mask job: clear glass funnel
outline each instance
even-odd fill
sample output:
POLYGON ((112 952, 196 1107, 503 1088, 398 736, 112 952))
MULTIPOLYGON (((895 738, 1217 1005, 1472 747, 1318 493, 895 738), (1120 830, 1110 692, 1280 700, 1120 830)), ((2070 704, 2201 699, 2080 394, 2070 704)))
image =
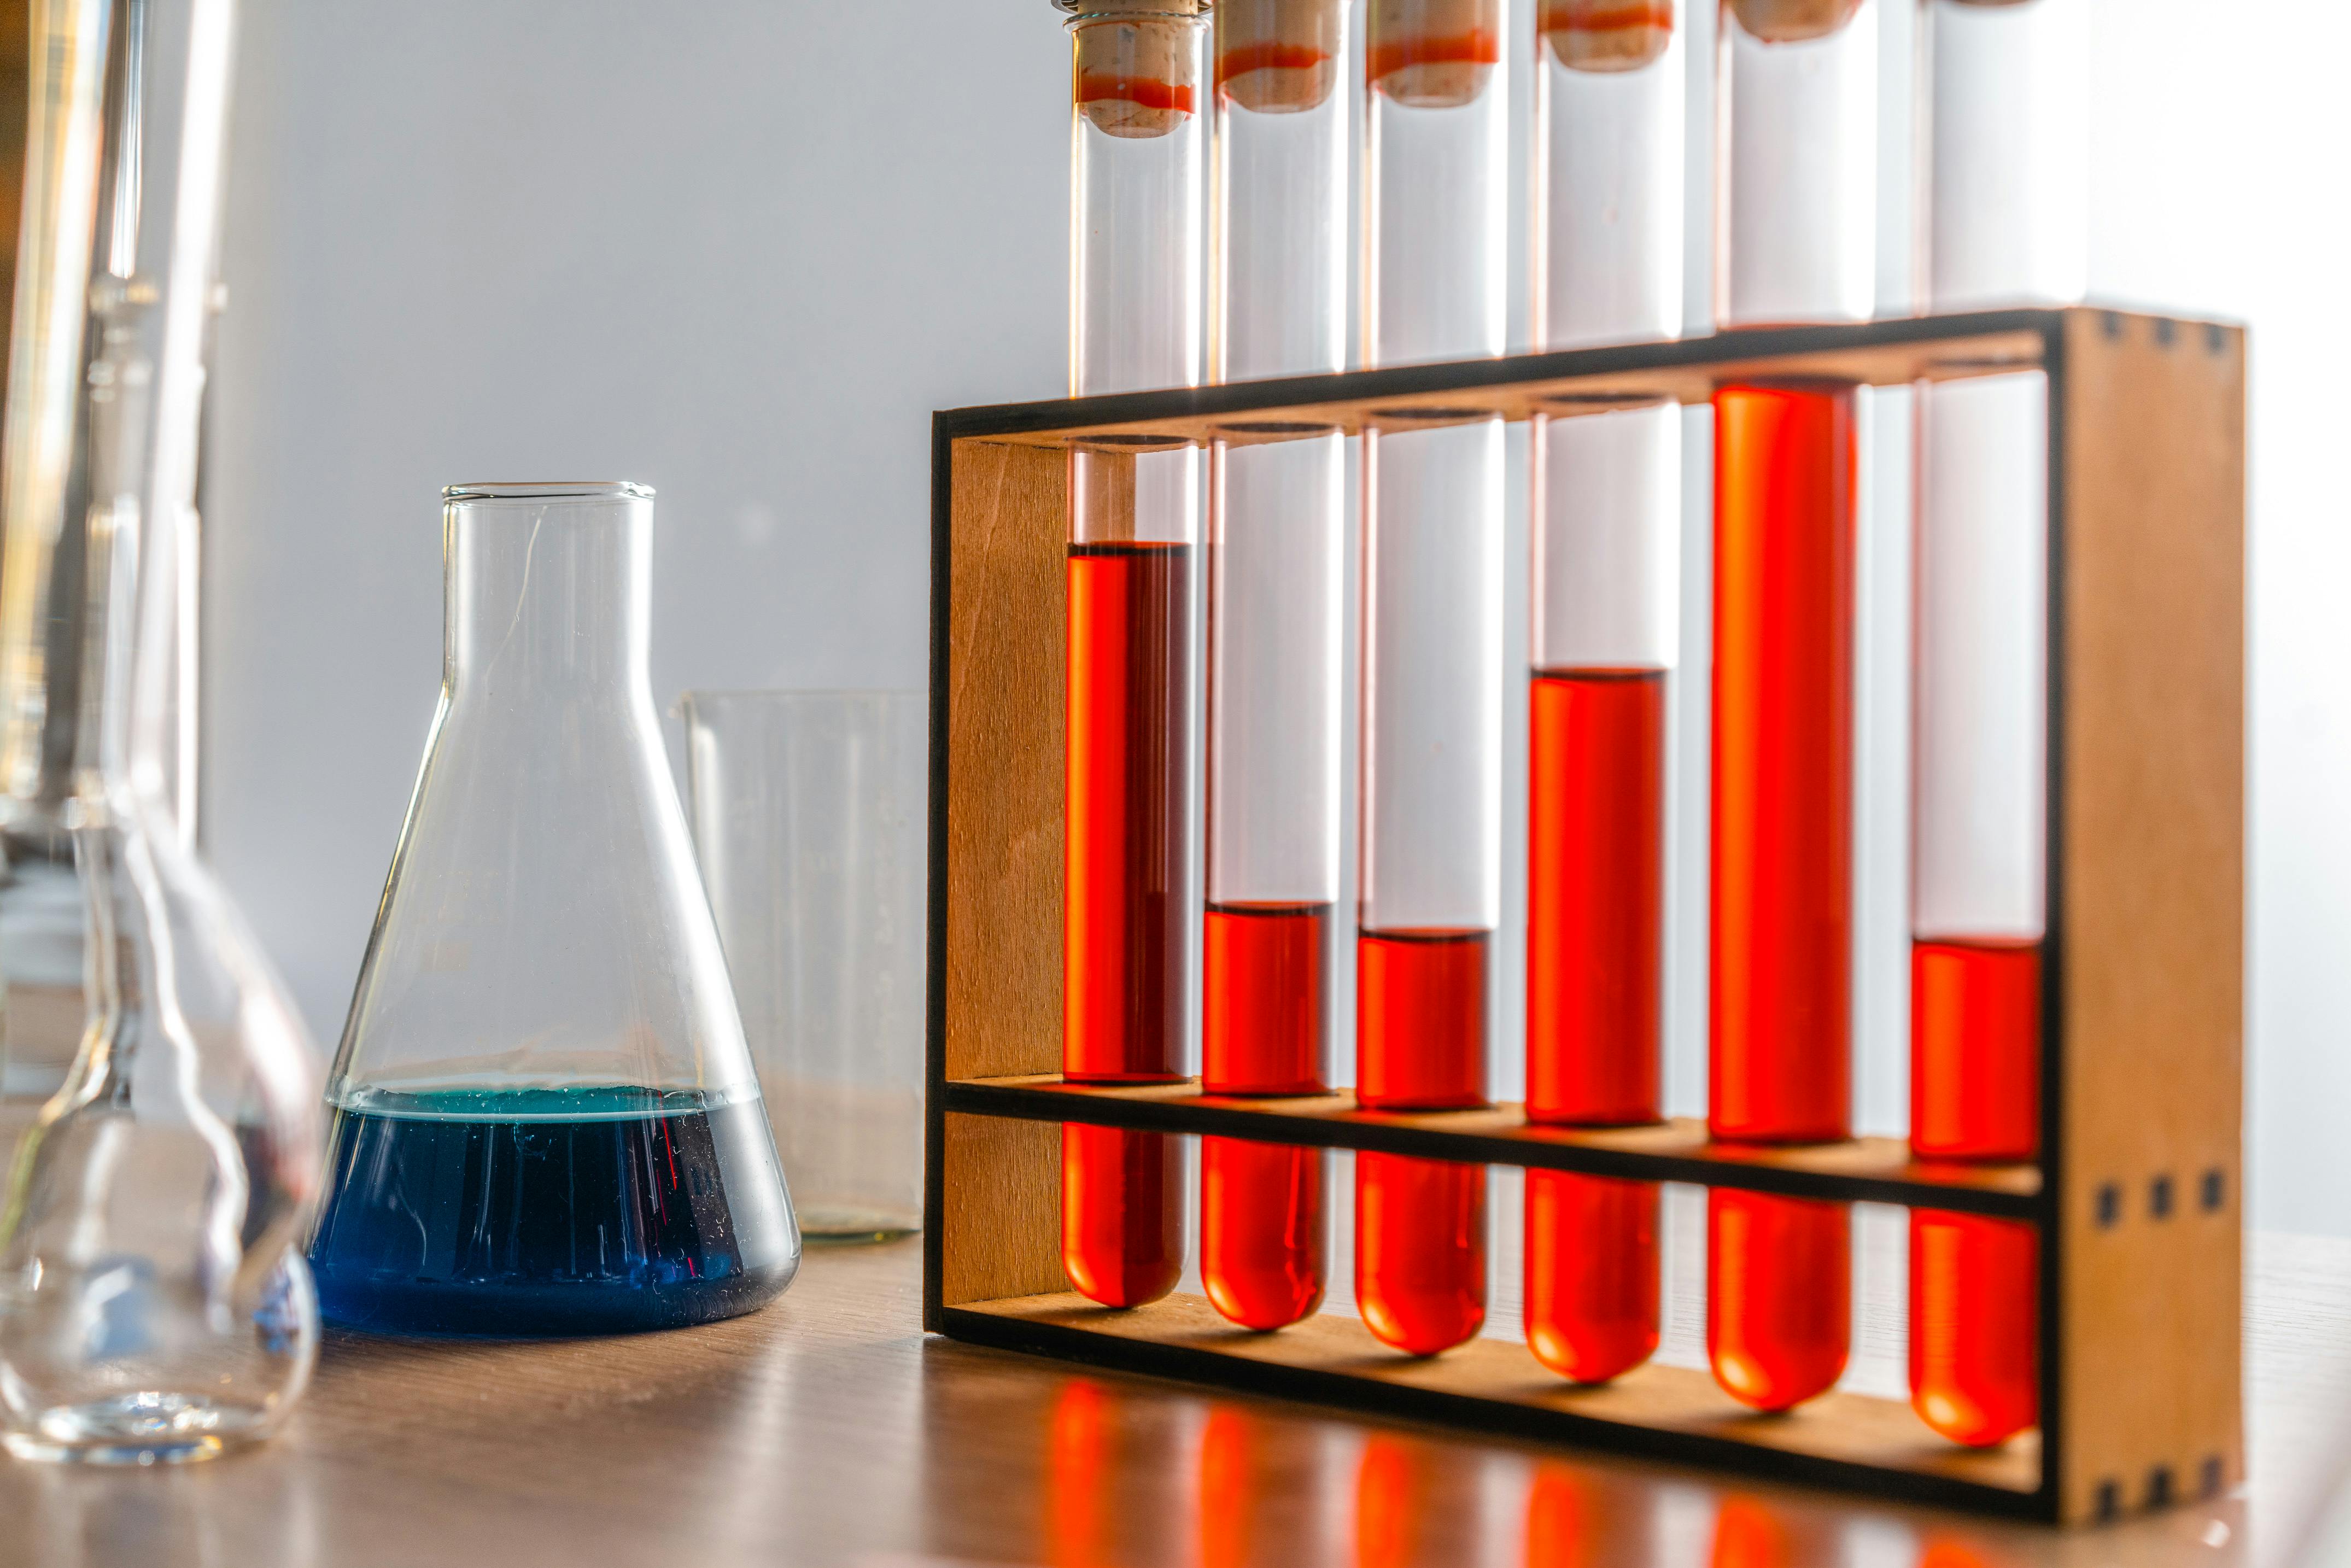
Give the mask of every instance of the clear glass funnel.
POLYGON ((329 1192, 310 1248, 325 1315, 342 1325, 386 1332, 520 1334, 622 1332, 709 1321, 752 1310, 781 1292, 797 1269, 800 1242, 716 935, 661 739, 646 669, 652 491, 617 483, 476 485, 445 491, 446 622, 444 690, 332 1074, 329 1192))

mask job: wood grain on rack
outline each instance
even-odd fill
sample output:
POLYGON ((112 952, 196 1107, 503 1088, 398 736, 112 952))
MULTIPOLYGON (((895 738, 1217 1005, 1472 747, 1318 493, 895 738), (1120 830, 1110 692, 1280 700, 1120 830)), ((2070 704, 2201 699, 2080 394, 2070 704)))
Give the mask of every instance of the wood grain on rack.
POLYGON ((2240 1333, 2244 918, 2244 338, 2241 330, 2085 310, 2068 317, 2062 371, 2057 571, 2056 896, 2052 904, 2061 987, 2056 1200, 2063 1218, 2055 1332, 2060 1350, 2064 1513, 2075 1521, 2234 1484, 2243 1472, 2235 1348, 2240 1333))
POLYGON ((1713 1142, 1703 1122, 1690 1117, 1620 1129, 1531 1126, 1517 1104, 1447 1113, 1403 1113, 1364 1112, 1345 1092, 1310 1098, 1271 1099, 1204 1096, 1196 1083, 1109 1087, 1070 1084, 1050 1074, 952 1082, 946 1088, 946 1109, 973 1115, 1063 1121, 1574 1171, 1595 1175, 1739 1186, 1796 1197, 1919 1205, 2021 1218, 2039 1216, 2040 1172, 2032 1166, 1938 1165, 1915 1162, 1903 1140, 1877 1137, 1805 1146, 1737 1145, 1713 1142))

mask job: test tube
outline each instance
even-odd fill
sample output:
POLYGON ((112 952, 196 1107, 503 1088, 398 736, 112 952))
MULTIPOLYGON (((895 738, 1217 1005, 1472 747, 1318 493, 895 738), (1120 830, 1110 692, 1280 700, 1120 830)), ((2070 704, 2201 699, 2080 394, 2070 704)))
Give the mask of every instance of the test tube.
MULTIPOLYGON (((1325 1087, 1339 862, 1344 437, 1335 426, 1247 421, 1222 431, 1212 450, 1209 580, 1207 882, 1203 947, 1203 1091, 1220 1095, 1317 1094, 1325 1087)), ((1339 371, 1344 365, 1347 135, 1344 0, 1222 0, 1214 16, 1216 114, 1211 371, 1217 380, 1339 371)), ((1207 1297, 1231 1322, 1263 1331, 1298 1321, 1320 1305, 1326 1268, 1323 1152, 1210 1136, 1201 1140, 1201 1270, 1207 1297)))
MULTIPOLYGON (((1710 798, 1709 1131, 1723 1141, 1791 1144, 1849 1135, 1856 445, 1855 387, 1845 382, 1727 383, 1717 388, 1710 798)), ((1722 326, 1866 319, 1874 294, 1877 0, 1724 0, 1718 44, 1720 95, 1717 310, 1722 326)), ((1709 1353, 1718 1382, 1737 1399, 1782 1410, 1827 1390, 1842 1373, 1849 1344, 1849 1216, 1843 1206, 1717 1189, 1709 1197, 1709 1353)))
MULTIPOLYGON (((1074 448, 1070 456, 1063 1053, 1066 1078, 1092 1084, 1165 1081, 1180 1076, 1194 930, 1191 814, 1192 560, 1199 498, 1199 453, 1186 442, 1142 439, 1074 448)), ((1072 14, 1071 390, 1074 395, 1197 383, 1201 367, 1204 136, 1197 100, 1204 79, 1206 0, 1056 0, 1072 14)), ((1171 1291, 1182 1271, 1182 1148, 1176 1137, 1070 1124, 1063 1127, 1063 1268, 1078 1291, 1109 1306, 1135 1306, 1171 1291)))
MULTIPOLYGON (((2045 933, 2047 522, 2046 377, 2037 371, 1935 383, 1921 389, 1916 620, 1911 1126, 1913 1151, 1929 1159, 2031 1160, 2039 1150, 2042 945, 2045 933)), ((2087 11, 2083 0, 1928 0, 1923 8, 1928 147, 1925 242, 1928 301, 1938 310, 2079 299, 2085 276, 2087 11)), ((1995 1443, 2036 1423, 2037 1239, 2029 1226, 1923 1212, 1913 1217, 1911 1324, 1913 1407, 1936 1429, 1961 1443, 1995 1443)))
MULTIPOLYGON (((1667 683, 1677 656, 1681 431, 1677 402, 1600 397, 1534 414, 1527 989, 1527 1118, 1535 1123, 1600 1125, 1655 1121, 1659 1114, 1667 683)), ((1537 344, 1546 349, 1677 336, 1682 329, 1684 49, 1673 0, 1543 0, 1536 16, 1532 311, 1537 344)), ((1531 1169, 1526 1176, 1525 1317, 1528 1345, 1547 1366, 1579 1382, 1606 1381, 1647 1359, 1658 1341, 1656 1186, 1531 1169)))
MULTIPOLYGON (((1357 1101, 1374 1110, 1443 1109, 1486 1103, 1490 946, 1499 919, 1501 653, 1502 420, 1487 410, 1373 411, 1364 434, 1362 852, 1357 954, 1357 1101)), ((1366 41, 1364 359, 1372 365, 1499 354, 1504 345, 1507 196, 1507 0, 1371 0, 1366 41)), ((1384 1343, 1414 1354, 1433 1354, 1478 1333, 1485 1313, 1484 1169, 1368 1152, 1356 1158, 1356 1291, 1363 1320, 1384 1343)))

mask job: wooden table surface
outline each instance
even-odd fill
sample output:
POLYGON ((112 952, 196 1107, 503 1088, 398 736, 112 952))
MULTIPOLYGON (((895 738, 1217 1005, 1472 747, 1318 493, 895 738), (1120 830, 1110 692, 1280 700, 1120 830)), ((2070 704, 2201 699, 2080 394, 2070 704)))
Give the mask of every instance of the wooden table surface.
POLYGON ((768 1311, 725 1325, 627 1339, 541 1344, 393 1342, 330 1334, 311 1394, 282 1437, 256 1453, 176 1471, 76 1470, 0 1459, 0 1563, 364 1568, 371 1564, 808 1564, 875 1568, 999 1563, 1095 1568, 1458 1564, 1553 1568, 1628 1563, 1704 1568, 1991 1568, 2033 1563, 2216 1564, 2279 1563, 2351 1416, 2351 1243, 2258 1238, 2251 1252, 2248 1386, 2253 1481, 2246 1495, 2096 1531, 2065 1534, 1420 1428, 1322 1416, 1311 1409, 1074 1369, 924 1336, 918 1326, 919 1245, 812 1251, 793 1290, 768 1311))

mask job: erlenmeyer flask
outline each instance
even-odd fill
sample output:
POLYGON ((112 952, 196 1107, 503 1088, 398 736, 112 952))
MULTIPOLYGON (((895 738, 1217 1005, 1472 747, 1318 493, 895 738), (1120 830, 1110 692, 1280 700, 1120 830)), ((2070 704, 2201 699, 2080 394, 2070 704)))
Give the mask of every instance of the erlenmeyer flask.
POLYGON ((180 833, 168 789, 175 617, 193 497, 222 142, 228 96, 233 0, 155 0, 120 9, 112 26, 136 30, 142 66, 122 78, 154 154, 136 188, 117 189, 112 262, 89 292, 87 579, 100 600, 79 688, 88 710, 74 735, 74 786, 56 819, 70 833, 86 915, 85 1027, 70 1072, 18 1145, 0 1207, 0 1439, 17 1457, 150 1464, 206 1458, 269 1434, 302 1391, 315 1357, 319 1320, 309 1276, 297 1250, 319 1175, 316 1063, 298 1019, 245 923, 180 833))
POLYGON ((628 483, 456 486, 444 493, 445 637, 443 695, 330 1080, 329 1194, 310 1244, 324 1313, 339 1324, 381 1332, 513 1334, 614 1333, 705 1322, 756 1309, 785 1289, 799 1264, 799 1238, 657 725, 646 666, 652 491, 628 483))

